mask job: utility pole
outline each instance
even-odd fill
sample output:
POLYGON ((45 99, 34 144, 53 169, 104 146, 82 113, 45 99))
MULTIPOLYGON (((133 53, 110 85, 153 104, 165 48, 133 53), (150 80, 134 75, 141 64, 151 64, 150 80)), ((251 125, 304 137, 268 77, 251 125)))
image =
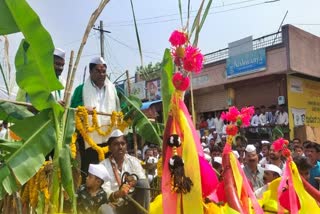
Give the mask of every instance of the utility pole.
POLYGON ((101 57, 104 58, 104 33, 110 33, 112 32, 103 29, 103 22, 104 21, 100 20, 100 26, 98 28, 94 27, 93 28, 94 30, 98 30, 100 33, 100 45, 101 53, 101 57))

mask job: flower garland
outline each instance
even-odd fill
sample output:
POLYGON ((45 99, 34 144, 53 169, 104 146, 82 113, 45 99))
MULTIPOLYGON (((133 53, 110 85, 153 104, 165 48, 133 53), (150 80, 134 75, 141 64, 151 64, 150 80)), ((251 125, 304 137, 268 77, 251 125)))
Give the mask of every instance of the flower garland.
POLYGON ((45 200, 45 204, 48 204, 50 199, 49 188, 49 178, 47 174, 48 166, 53 163, 50 161, 46 161, 40 168, 36 174, 26 183, 22 191, 21 196, 22 201, 25 205, 29 203, 31 207, 35 209, 37 206, 39 193, 43 193, 45 200))
POLYGON ((170 35, 169 42, 172 44, 171 53, 174 59, 174 62, 178 69, 173 76, 173 84, 177 90, 184 91, 188 88, 190 84, 190 80, 189 75, 193 72, 199 74, 202 69, 204 57, 198 48, 191 45, 188 39, 188 36, 186 32, 176 30, 170 35))
POLYGON ((236 136, 238 132, 240 127, 246 127, 250 125, 250 120, 254 113, 254 108, 253 106, 247 107, 242 108, 240 112, 235 106, 231 106, 233 107, 230 107, 228 112, 222 112, 221 117, 223 119, 231 123, 226 127, 226 132, 228 136, 227 139, 227 144, 232 145, 233 140, 235 135, 236 136))
POLYGON ((76 144, 77 137, 77 133, 75 131, 72 136, 72 139, 70 145, 70 150, 72 159, 75 159, 77 151, 76 144))
MULTIPOLYGON (((79 106, 77 109, 76 116, 75 120, 76 128, 84 139, 98 154, 99 161, 101 161, 105 159, 105 155, 109 150, 108 146, 101 147, 87 134, 96 130, 98 134, 102 136, 109 136, 114 127, 118 128, 122 131, 123 131, 130 125, 125 121, 123 119, 123 113, 121 112, 117 112, 113 111, 111 117, 111 123, 107 129, 106 131, 102 131, 99 126, 97 116, 98 118, 97 113, 95 109, 93 110, 92 121, 92 126, 89 125, 88 117, 88 113, 87 109, 83 106, 79 106)), ((73 147, 73 152, 75 153, 76 152, 76 148, 73 147)))

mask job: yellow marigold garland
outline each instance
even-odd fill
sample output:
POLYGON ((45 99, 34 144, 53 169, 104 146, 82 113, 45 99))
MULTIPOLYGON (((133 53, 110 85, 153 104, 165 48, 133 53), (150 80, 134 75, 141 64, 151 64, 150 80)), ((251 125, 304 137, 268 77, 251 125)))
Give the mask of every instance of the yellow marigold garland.
POLYGON ((77 149, 76 146, 77 134, 75 131, 72 136, 72 141, 71 139, 70 147, 71 157, 74 159, 76 156, 77 149))
POLYGON ((158 177, 162 177, 162 169, 163 165, 162 167, 163 163, 162 157, 160 157, 157 164, 157 175, 158 177))
POLYGON ((92 119, 92 126, 89 125, 87 109, 83 106, 79 106, 77 109, 76 118, 75 117, 76 128, 80 133, 84 139, 91 147, 93 149, 98 152, 98 156, 100 161, 104 160, 104 154, 108 152, 109 151, 108 146, 102 147, 101 147, 95 142, 92 139, 92 138, 87 134, 96 130, 99 135, 106 136, 110 135, 110 134, 114 127, 115 127, 123 131, 128 127, 128 123, 127 122, 123 120, 123 113, 121 112, 117 112, 113 111, 111 117, 111 123, 106 131, 102 131, 99 126, 97 117, 97 113, 95 109, 93 110, 92 119))
POLYGON ((36 208, 38 203, 38 196, 39 192, 43 192, 45 199, 45 203, 49 203, 50 198, 49 189, 49 179, 47 175, 47 173, 45 169, 46 166, 52 162, 50 161, 46 161, 36 174, 26 183, 22 193, 21 192, 22 202, 26 204, 29 203, 31 207, 36 208))

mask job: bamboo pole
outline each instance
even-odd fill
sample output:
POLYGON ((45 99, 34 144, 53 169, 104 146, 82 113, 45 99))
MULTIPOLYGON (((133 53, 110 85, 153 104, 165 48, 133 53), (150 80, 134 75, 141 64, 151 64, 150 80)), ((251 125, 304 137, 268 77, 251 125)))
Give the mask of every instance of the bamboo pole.
POLYGON ((69 105, 65 102, 67 101, 67 97, 71 95, 70 81, 72 69, 74 55, 74 51, 72 50, 70 54, 70 58, 69 63, 68 72, 66 84, 65 89, 64 97, 63 102, 64 100, 65 105, 69 105))
MULTIPOLYGON (((93 13, 90 18, 87 26, 81 43, 78 51, 77 55, 72 71, 71 75, 71 79, 70 83, 68 87, 71 89, 73 86, 74 79, 77 69, 82 53, 84 47, 86 43, 90 32, 94 24, 106 5, 110 0, 104 0, 102 1, 101 1, 98 7, 93 13)), ((68 108, 68 104, 70 99, 70 94, 67 94, 66 99, 66 105, 68 108)))

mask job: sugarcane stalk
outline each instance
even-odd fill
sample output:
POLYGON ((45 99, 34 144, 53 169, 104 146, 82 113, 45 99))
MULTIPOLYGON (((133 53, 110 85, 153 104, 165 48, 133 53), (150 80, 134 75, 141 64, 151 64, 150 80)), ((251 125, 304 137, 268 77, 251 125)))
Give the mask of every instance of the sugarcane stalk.
MULTIPOLYGON (((72 89, 76 71, 82 54, 83 49, 86 43, 90 32, 93 27, 94 24, 106 5, 110 0, 105 0, 101 1, 98 7, 93 13, 90 18, 87 26, 81 43, 78 51, 77 55, 72 71, 71 76, 71 80, 69 85, 68 88, 72 89)), ((66 106, 69 102, 70 98, 70 94, 67 94, 66 99, 66 106)))
POLYGON ((71 97, 71 89, 73 88, 70 88, 70 81, 72 69, 74 55, 74 51, 72 50, 70 54, 70 57, 68 69, 68 73, 66 82, 65 91, 64 98, 63 100, 66 105, 69 105, 65 102, 67 101, 67 96, 71 97))

